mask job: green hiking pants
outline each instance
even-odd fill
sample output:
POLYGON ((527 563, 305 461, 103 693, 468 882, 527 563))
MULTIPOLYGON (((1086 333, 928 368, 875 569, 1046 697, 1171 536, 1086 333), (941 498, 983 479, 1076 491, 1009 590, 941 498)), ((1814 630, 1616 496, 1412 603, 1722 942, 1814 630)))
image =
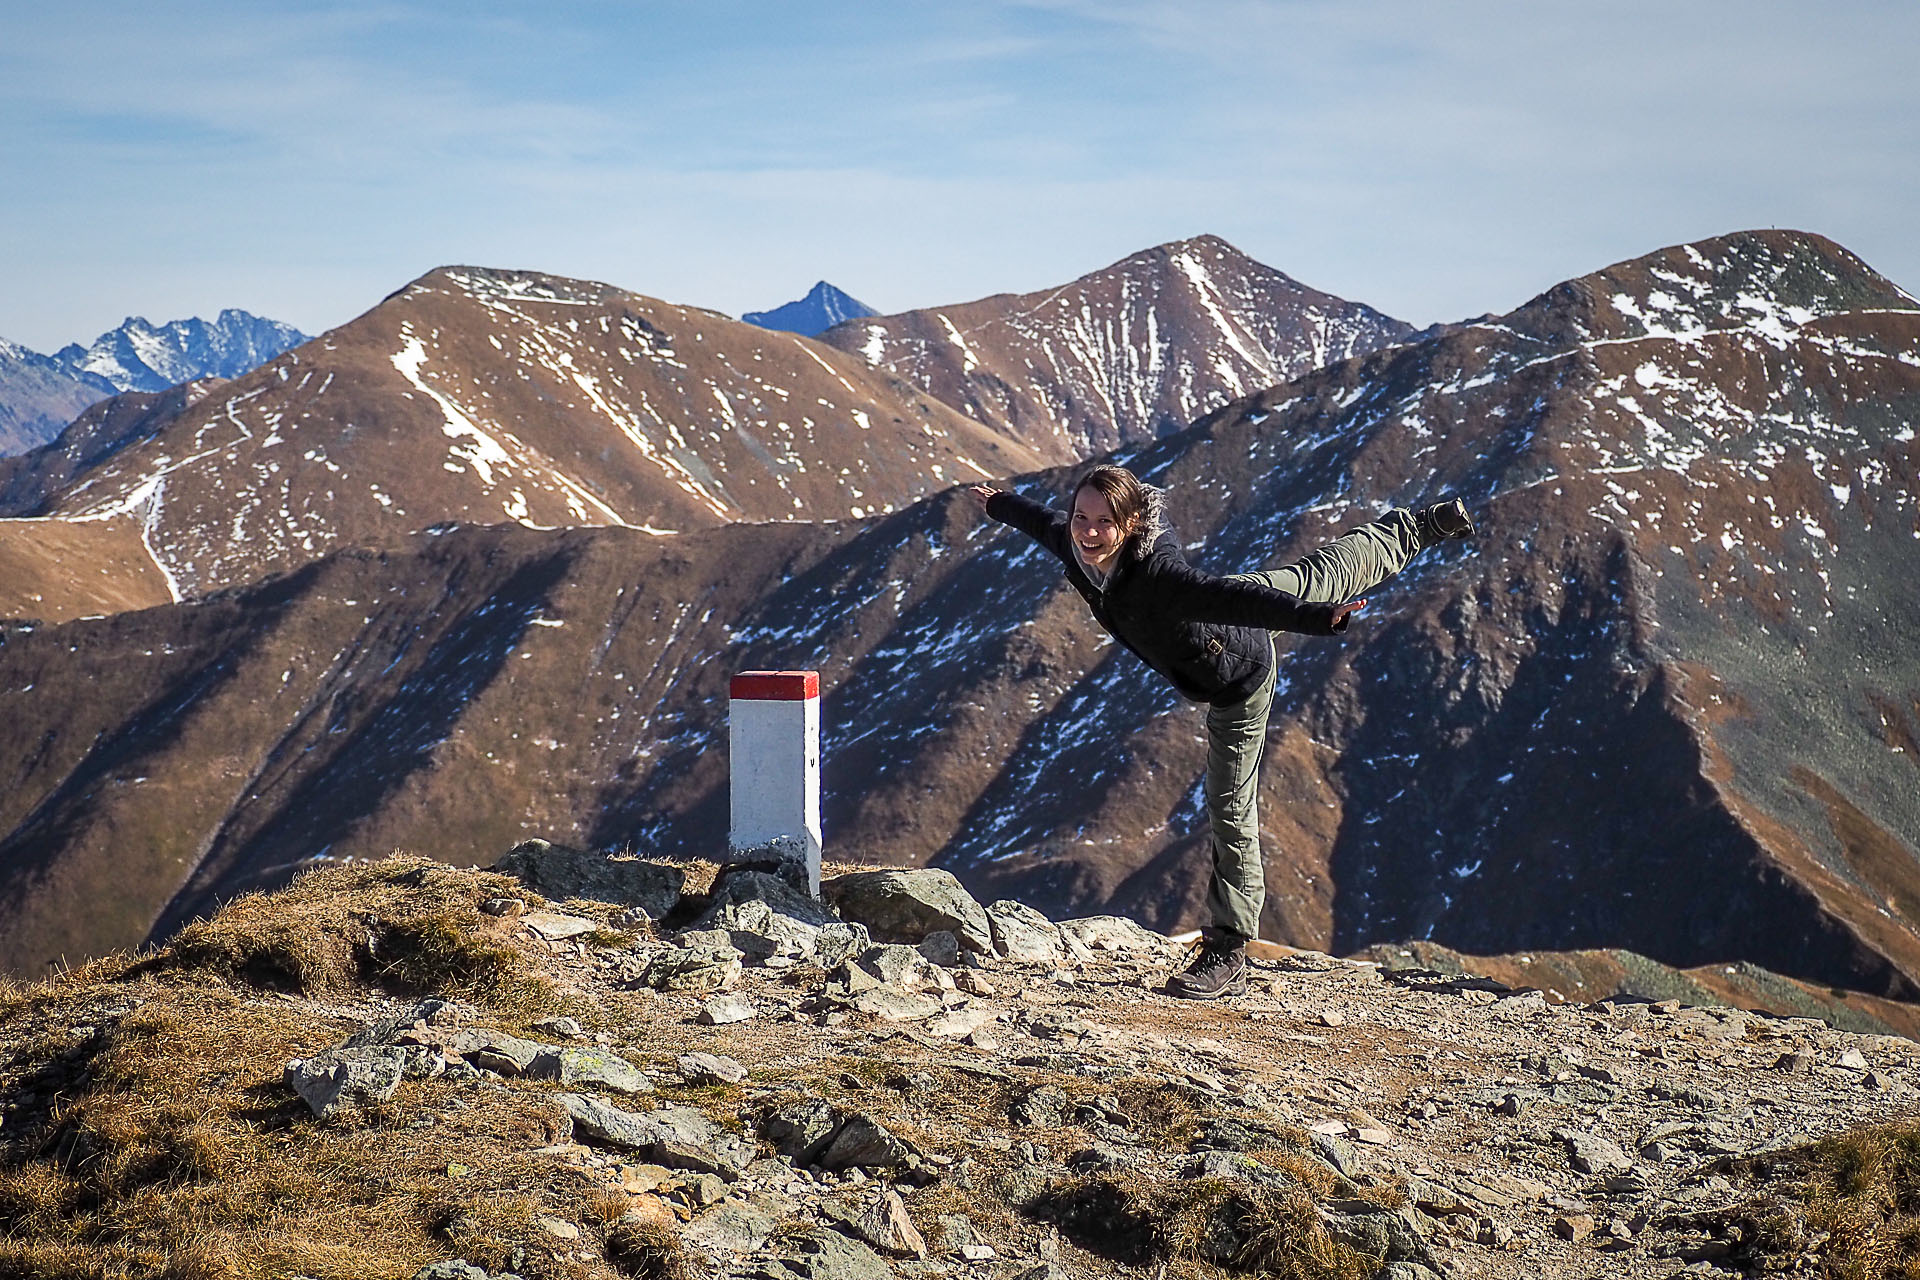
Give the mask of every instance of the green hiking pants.
MULTIPOLYGON (((1249 938, 1258 937, 1265 888, 1257 809, 1258 774, 1274 692, 1277 663, 1270 662, 1267 678, 1253 694, 1239 704, 1211 706, 1207 713, 1208 757, 1205 794, 1212 832, 1213 869, 1208 901, 1214 928, 1249 938)), ((1233 576, 1261 583, 1311 602, 1341 603, 1359 596, 1399 571, 1423 548, 1412 511, 1397 507, 1380 518, 1350 531, 1283 568, 1233 576)))

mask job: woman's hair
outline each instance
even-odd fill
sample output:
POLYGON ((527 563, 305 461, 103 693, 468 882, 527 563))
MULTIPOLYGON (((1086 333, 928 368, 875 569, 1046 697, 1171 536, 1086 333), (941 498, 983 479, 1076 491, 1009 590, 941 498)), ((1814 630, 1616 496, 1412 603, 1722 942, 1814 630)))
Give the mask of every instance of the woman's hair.
POLYGON ((1104 464, 1091 469, 1080 481, 1073 493, 1075 501, 1082 489, 1092 487, 1104 497, 1116 520, 1129 535, 1139 529, 1148 512, 1151 490, 1129 470, 1116 465, 1104 464))

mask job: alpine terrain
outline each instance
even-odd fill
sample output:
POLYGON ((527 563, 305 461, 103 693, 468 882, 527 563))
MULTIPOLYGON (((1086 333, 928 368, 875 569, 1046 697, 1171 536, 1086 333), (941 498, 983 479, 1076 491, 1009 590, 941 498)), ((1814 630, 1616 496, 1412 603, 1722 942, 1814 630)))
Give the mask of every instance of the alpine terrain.
MULTIPOLYGON (((1609 947, 1673 968, 1742 960, 1807 983, 1910 998, 1919 979, 1920 671, 1913 653, 1920 305, 1829 240, 1769 231, 1676 246, 1560 285, 1508 314, 1345 359, 1224 405, 1192 426, 1120 454, 1160 485, 1194 562, 1220 572, 1278 563, 1386 506, 1459 493, 1481 521, 1478 538, 1431 551, 1379 592, 1348 638, 1288 642, 1263 781, 1270 938, 1327 951, 1422 939, 1470 955, 1609 947)), ((281 883, 297 866, 414 847, 500 849, 529 829, 590 847, 701 852, 725 845, 725 682, 736 669, 814 667, 823 673, 827 844, 845 861, 946 867, 983 897, 1018 897, 1052 912, 1115 910, 1167 930, 1197 922, 1207 856, 1200 716, 1101 636, 1056 566, 953 489, 855 523, 740 524, 655 537, 629 507, 603 528, 445 527, 306 559, 295 573, 136 613, 11 628, 0 651, 3 768, 0 963, 17 971, 162 936, 242 888, 281 883)), ((480 452, 519 385, 607 393, 584 353, 603 339, 640 349, 639 300, 535 301, 551 281, 437 272, 318 346, 333 368, 397 372, 417 394, 398 423, 441 442, 413 468, 499 502, 510 477, 533 503, 531 449, 501 461, 480 452), (467 359, 497 341, 525 362, 467 359), (497 312, 498 331, 455 322, 497 312)), ((359 458, 405 443, 327 405, 324 374, 288 357, 221 390, 53 498, 60 510, 140 513, 164 564, 173 538, 217 535, 231 557, 273 530, 241 486, 300 455, 264 437, 292 422, 303 377, 330 442, 301 445, 341 467, 340 506, 368 484, 359 458), (198 465, 207 467, 201 523, 171 493, 198 465), (216 482, 242 495, 222 509, 247 537, 212 523, 216 482)), ((671 349, 715 359, 726 322, 682 311, 671 349)), ((262 568, 187 552, 171 572, 210 587, 262 568)), ((1063 466, 1013 480, 1020 491, 1062 499, 1077 472, 1063 466)), ((836 359, 796 338, 762 337, 795 369, 836 359)))
POLYGON ((1053 290, 846 322, 823 335, 823 340, 899 374, 944 401, 1028 444, 1054 463, 1065 463, 1176 431, 1238 396, 1288 380, 1308 370, 1399 341, 1411 328, 1370 308, 1317 291, 1249 258, 1218 237, 1207 235, 1146 250, 1053 290))
POLYGON ((149 429, 117 434, 118 450, 102 453, 97 424, 0 467, 1 513, 83 519, 135 515, 177 595, 195 595, 298 566, 336 547, 386 545, 424 527, 455 521, 638 528, 654 536, 737 521, 858 517, 890 509, 936 488, 1034 466, 1037 455, 890 376, 825 346, 589 282, 457 266, 436 270, 407 286, 358 319, 235 380, 149 429))

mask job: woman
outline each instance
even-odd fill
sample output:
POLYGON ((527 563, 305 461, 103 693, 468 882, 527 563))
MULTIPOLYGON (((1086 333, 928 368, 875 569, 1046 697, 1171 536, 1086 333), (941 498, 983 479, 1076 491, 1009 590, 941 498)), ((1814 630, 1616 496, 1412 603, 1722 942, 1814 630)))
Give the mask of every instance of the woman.
POLYGON ((1145 484, 1124 467, 1101 465, 1088 472, 1074 492, 1070 515, 986 484, 969 490, 989 516, 1030 536, 1063 562, 1067 577, 1108 633, 1193 701, 1207 703, 1208 759, 1205 793, 1212 832, 1213 868, 1208 898, 1212 924, 1188 969, 1168 980, 1167 991, 1186 998, 1209 999, 1245 993, 1245 942, 1257 936, 1265 892, 1256 807, 1257 776, 1274 689, 1276 662, 1270 631, 1339 634, 1366 603, 1359 594, 1400 570, 1418 551, 1438 541, 1469 536, 1475 527, 1457 499, 1413 511, 1399 507, 1280 569, 1223 577, 1190 567, 1163 519, 1163 491, 1145 484))

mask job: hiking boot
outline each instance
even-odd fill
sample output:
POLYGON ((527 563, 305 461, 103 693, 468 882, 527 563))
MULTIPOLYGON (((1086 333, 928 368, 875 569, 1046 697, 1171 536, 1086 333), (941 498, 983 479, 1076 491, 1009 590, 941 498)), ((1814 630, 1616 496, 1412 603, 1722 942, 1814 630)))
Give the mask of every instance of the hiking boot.
POLYGON ((1232 934, 1204 934, 1194 958, 1183 972, 1171 976, 1166 983, 1167 994, 1190 999, 1215 999, 1246 994, 1247 986, 1244 940, 1232 934))
POLYGON ((1476 532, 1476 527, 1463 502, 1457 498, 1423 508, 1415 513, 1416 524, 1423 546, 1430 546, 1444 540, 1465 538, 1476 532))

